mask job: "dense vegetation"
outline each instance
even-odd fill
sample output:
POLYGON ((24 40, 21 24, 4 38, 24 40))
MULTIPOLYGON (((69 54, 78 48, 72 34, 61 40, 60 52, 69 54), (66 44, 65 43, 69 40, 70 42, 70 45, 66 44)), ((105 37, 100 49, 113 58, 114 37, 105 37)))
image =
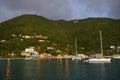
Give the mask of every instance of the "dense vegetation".
POLYGON ((120 43, 120 35, 119 37, 120 31, 120 19, 115 20, 117 19, 99 18, 92 18, 77 20, 66 21, 62 20, 58 20, 56 21, 47 19, 43 17, 35 15, 22 15, 4 22, 0 23, 0 55, 3 56, 7 56, 9 52, 10 53, 14 52, 18 56, 20 56, 20 54, 24 49, 29 47, 32 46, 36 48, 36 50, 40 52, 40 53, 47 52, 55 55, 60 54, 74 54, 75 51, 74 46, 74 41, 75 37, 77 37, 78 47, 78 52, 81 53, 88 54, 88 55, 96 53, 100 53, 100 47, 99 34, 99 30, 102 30, 103 38, 103 42, 104 52, 106 55, 110 55, 114 53, 116 51, 110 51, 110 46, 118 46, 120 43), (33 38, 25 39, 22 37, 20 36, 24 36, 26 35, 31 36, 40 35, 40 34, 48 37, 46 41, 50 41, 48 42, 40 43, 38 38, 33 38), (49 50, 46 48, 50 46, 55 48, 56 49, 54 50, 49 50), (61 50, 63 52, 57 54, 55 50, 61 50))

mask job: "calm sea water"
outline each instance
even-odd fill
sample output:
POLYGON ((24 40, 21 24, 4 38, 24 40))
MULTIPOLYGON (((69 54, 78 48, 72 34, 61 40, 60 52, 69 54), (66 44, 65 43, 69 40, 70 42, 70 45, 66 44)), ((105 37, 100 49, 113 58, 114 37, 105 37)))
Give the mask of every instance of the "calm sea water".
POLYGON ((112 60, 112 62, 110 63, 95 63, 97 64, 91 63, 83 63, 75 61, 73 61, 70 59, 51 59, 33 60, 28 60, 16 59, 12 59, 10 60, 0 60, 0 80, 120 80, 120 60, 112 60))

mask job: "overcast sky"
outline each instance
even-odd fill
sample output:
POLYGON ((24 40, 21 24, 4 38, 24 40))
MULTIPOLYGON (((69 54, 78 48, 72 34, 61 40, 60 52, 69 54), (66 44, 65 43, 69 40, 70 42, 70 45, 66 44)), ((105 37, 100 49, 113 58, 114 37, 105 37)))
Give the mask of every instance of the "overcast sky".
POLYGON ((24 14, 35 14, 43 16, 50 19, 57 20, 62 19, 66 20, 77 19, 81 19, 91 17, 104 17, 111 18, 120 19, 120 0, 0 0, 0 22, 3 21, 7 20, 14 17, 24 14))

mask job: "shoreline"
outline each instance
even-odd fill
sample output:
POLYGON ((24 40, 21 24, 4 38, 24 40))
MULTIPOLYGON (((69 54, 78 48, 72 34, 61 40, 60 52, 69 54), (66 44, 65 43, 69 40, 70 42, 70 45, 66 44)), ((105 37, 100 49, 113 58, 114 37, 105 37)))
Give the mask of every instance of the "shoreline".
POLYGON ((0 60, 11 59, 26 59, 24 58, 0 58, 0 60))
MULTIPOLYGON (((36 57, 36 60, 43 59, 68 59, 66 58, 70 59, 70 57, 53 57, 49 58, 41 58, 37 59, 36 57)), ((4 60, 17 59, 26 59, 24 58, 0 58, 0 60, 4 60)), ((30 60, 32 60, 31 58, 30 60)), ((33 60, 34 60, 34 59, 33 58, 33 60)))
MULTIPOLYGON (((70 56, 55 56, 49 57, 45 57, 41 58, 43 57, 39 58, 32 58, 29 60, 33 60, 37 59, 35 60, 44 59, 70 59, 76 56, 74 55, 70 56)), ((14 59, 26 59, 24 58, 16 58, 18 57, 14 58, 4 58, 0 57, 0 60, 5 60, 9 59, 7 60, 14 59)), ((113 56, 104 56, 107 58, 113 58, 113 56)))

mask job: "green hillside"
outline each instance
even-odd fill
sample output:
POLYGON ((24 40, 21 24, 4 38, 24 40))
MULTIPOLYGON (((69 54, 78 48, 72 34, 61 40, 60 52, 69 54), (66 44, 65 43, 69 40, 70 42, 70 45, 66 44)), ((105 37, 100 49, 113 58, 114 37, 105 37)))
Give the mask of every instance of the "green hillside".
POLYGON ((22 15, 4 22, 0 23, 0 54, 1 56, 5 56, 13 52, 17 54, 17 56, 20 56, 20 54, 24 49, 29 47, 31 46, 36 48, 40 53, 45 52, 47 52, 55 55, 60 54, 74 54, 74 38, 77 37, 78 41, 78 47, 79 53, 90 54, 95 53, 99 53, 100 48, 99 35, 99 30, 102 30, 103 38, 103 43, 105 54, 108 55, 113 54, 113 52, 110 52, 110 46, 116 46, 120 45, 120 35, 119 37, 120 31, 120 19, 116 20, 115 19, 101 18, 91 18, 78 20, 74 20, 68 21, 60 20, 56 21, 47 19, 43 17, 35 15, 22 15), (34 37, 38 35, 46 36, 47 38, 48 39, 40 38, 36 38, 34 37), (56 49, 54 50, 48 50, 47 47, 53 47, 56 49), (32 37, 30 38, 25 38, 22 36, 27 36, 25 35, 32 37), (56 53, 56 50, 61 50, 61 53, 56 53), (39 42, 39 40, 44 40, 45 42, 43 43, 39 42), (85 47, 84 48, 84 49, 81 48, 85 47))

